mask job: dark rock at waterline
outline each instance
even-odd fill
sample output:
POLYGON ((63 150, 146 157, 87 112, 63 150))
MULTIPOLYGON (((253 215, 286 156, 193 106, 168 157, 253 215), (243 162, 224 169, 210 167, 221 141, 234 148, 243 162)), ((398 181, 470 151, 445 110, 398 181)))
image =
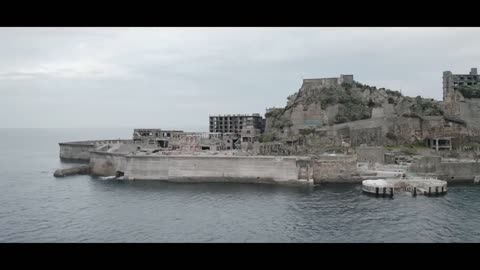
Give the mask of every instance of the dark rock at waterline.
POLYGON ((79 165, 81 166, 69 167, 71 168, 57 169, 54 173, 54 177, 63 177, 71 175, 84 174, 89 174, 90 172, 90 166, 88 165, 79 165))

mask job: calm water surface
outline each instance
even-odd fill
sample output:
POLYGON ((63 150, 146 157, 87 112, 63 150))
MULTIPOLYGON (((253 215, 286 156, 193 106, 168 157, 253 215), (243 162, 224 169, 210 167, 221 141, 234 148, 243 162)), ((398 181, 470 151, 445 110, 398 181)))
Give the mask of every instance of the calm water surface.
POLYGON ((0 242, 480 242, 480 185, 450 185, 447 196, 429 198, 422 196, 413 198, 407 194, 396 194, 394 199, 376 198, 362 194, 360 185, 326 185, 311 187, 289 187, 247 184, 180 184, 157 182, 126 182, 96 179, 89 176, 76 176, 57 179, 53 177, 54 170, 60 167, 58 142, 76 140, 130 138, 132 129, 0 129, 0 232, 0 242))

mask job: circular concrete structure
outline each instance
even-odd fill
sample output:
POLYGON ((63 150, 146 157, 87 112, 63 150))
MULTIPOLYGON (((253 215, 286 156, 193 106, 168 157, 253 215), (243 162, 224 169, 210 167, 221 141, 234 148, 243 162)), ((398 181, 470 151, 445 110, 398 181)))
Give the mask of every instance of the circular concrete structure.
POLYGON ((388 196, 392 197, 394 193, 399 192, 410 192, 414 196, 418 194, 428 196, 445 194, 447 191, 447 182, 440 180, 428 178, 408 178, 406 179, 390 179, 366 180, 362 181, 362 190, 367 193, 374 194, 378 196, 388 196))

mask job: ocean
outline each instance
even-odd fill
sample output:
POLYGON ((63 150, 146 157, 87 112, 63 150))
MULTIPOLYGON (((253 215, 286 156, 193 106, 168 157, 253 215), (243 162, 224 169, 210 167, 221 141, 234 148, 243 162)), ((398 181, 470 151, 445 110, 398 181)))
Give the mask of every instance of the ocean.
POLYGON ((59 160, 59 142, 82 140, 131 138, 133 129, 0 129, 0 242, 39 242, 54 243, 77 242, 97 243, 178 242, 198 243, 223 242, 245 243, 272 242, 282 243, 329 242, 349 243, 370 242, 376 243, 389 242, 480 242, 480 185, 468 184, 450 184, 446 195, 437 197, 411 196, 407 193, 395 194, 394 198, 377 198, 362 193, 360 184, 333 184, 310 187, 297 187, 260 184, 210 183, 187 184, 156 181, 131 181, 105 180, 88 176, 53 177, 54 170, 66 165, 59 160))

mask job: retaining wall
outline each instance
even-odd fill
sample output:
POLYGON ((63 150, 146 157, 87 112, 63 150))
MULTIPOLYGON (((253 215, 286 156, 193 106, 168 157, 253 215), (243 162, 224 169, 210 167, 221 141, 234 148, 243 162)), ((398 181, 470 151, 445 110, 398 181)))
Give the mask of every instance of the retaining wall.
POLYGON ((60 143, 60 158, 63 160, 84 161, 88 162, 90 159, 90 153, 89 151, 94 149, 96 145, 89 143, 60 143))
POLYGON ((381 163, 381 164, 385 163, 385 149, 382 147, 357 147, 356 150, 357 155, 358 159, 358 162, 362 162, 381 163))
POLYGON ((267 183, 299 183, 306 182, 312 178, 312 170, 309 158, 295 157, 267 157, 263 156, 249 157, 190 156, 184 155, 160 156, 146 156, 126 155, 111 153, 92 151, 90 162, 92 175, 103 176, 111 176, 115 175, 117 171, 121 171, 127 179, 150 180, 163 180, 181 182, 244 182, 267 183))
POLYGON ((441 157, 422 157, 421 159, 413 163, 410 167, 410 172, 416 173, 420 175, 436 175, 440 179, 445 180, 450 182, 459 181, 473 181, 476 175, 480 175, 480 162, 449 162, 441 161, 441 157))
POLYGON ((356 157, 347 155, 338 155, 336 156, 323 156, 317 157, 313 163, 313 173, 314 183, 318 184, 321 183, 346 183, 357 182, 362 181, 357 175, 356 157))
POLYGON ((480 163, 472 162, 442 162, 440 166, 440 173, 439 178, 444 180, 451 181, 473 181, 475 176, 480 175, 480 163))

